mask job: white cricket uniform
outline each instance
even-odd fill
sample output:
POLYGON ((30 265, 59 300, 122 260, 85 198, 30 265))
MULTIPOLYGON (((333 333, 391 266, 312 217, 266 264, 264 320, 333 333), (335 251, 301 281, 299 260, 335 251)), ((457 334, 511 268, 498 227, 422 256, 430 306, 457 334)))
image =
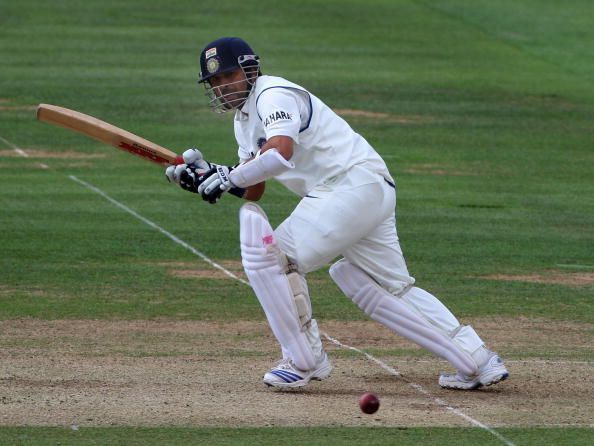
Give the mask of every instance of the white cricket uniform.
MULTIPOLYGON (((254 156, 262 145, 273 136, 288 136, 294 140, 293 167, 274 178, 303 198, 293 212, 274 232, 277 245, 297 267, 301 274, 318 269, 340 255, 365 273, 397 300, 385 299, 380 291, 368 292, 368 285, 362 278, 350 285, 349 266, 337 266, 333 278, 345 293, 372 317, 394 331, 416 342, 470 374, 486 359, 482 340, 470 326, 462 326, 452 313, 433 295, 413 285, 415 280, 409 275, 397 237, 395 216, 396 192, 394 182, 383 160, 370 144, 318 98, 303 88, 280 77, 260 76, 244 106, 236 112, 234 124, 240 161, 245 162, 254 156), (359 287, 366 290, 359 296, 359 287)), ((272 305, 267 312, 271 325, 277 329, 284 356, 300 362, 304 368, 311 367, 313 359, 300 353, 307 350, 304 336, 299 329, 291 330, 285 327, 286 314, 272 305)), ((261 303, 278 298, 267 283, 259 285, 261 303)), ((316 327, 313 333, 320 345, 319 334, 316 327)))
POLYGON ((240 162, 244 162, 253 157, 266 140, 279 135, 291 137, 294 142, 294 153, 291 160, 295 167, 274 178, 303 198, 291 215, 274 231, 279 246, 304 274, 317 269, 341 254, 366 272, 391 293, 398 294, 415 282, 408 272, 397 237, 395 222, 395 189, 394 182, 383 160, 368 142, 318 98, 302 87, 279 77, 261 76, 257 81, 246 103, 236 114, 234 124, 240 162))

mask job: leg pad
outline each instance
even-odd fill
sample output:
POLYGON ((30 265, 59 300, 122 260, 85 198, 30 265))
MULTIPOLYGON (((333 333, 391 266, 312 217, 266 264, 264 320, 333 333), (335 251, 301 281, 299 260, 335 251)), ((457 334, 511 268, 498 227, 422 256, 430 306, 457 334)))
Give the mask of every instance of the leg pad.
POLYGON ((367 314, 373 319, 379 322, 400 335, 420 345, 440 357, 444 358, 466 375, 475 375, 478 370, 477 366, 471 355, 463 350, 444 332, 431 324, 413 307, 400 297, 396 297, 382 288, 369 276, 359 268, 344 259, 333 265, 330 269, 331 276, 345 294, 367 314))
POLYGON ((316 364, 316 357, 308 338, 302 329, 303 325, 300 319, 311 318, 311 311, 307 311, 308 306, 304 296, 299 299, 300 310, 286 272, 286 256, 278 249, 274 236, 274 232, 265 214, 260 207, 252 203, 248 203, 240 209, 240 235, 242 259, 245 272, 254 291, 265 313, 270 326, 275 336, 285 351, 289 353, 296 366, 303 370, 312 369, 316 364))

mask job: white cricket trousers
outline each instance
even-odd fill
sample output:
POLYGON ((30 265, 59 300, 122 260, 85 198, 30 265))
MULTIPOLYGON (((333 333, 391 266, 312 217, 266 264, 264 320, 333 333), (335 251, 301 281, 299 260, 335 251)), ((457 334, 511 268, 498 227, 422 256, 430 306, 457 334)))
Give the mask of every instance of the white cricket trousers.
POLYGON ((409 275, 397 236, 395 217, 396 193, 395 187, 378 174, 359 166, 354 166, 348 172, 317 187, 304 197, 289 217, 274 231, 279 247, 297 266, 301 273, 307 273, 319 269, 341 255, 367 273, 385 289, 391 293, 397 295, 414 283, 414 279, 409 275))
POLYGON ((470 327, 460 332, 461 326, 456 317, 432 294, 413 285, 415 281, 409 274, 397 236, 395 216, 396 194, 395 187, 381 176, 360 166, 355 166, 349 172, 315 188, 301 201, 293 212, 275 231, 278 246, 303 274, 319 269, 340 255, 361 269, 387 291, 398 298, 402 298, 429 323, 448 336, 456 336, 456 342, 471 355, 484 343, 470 327))

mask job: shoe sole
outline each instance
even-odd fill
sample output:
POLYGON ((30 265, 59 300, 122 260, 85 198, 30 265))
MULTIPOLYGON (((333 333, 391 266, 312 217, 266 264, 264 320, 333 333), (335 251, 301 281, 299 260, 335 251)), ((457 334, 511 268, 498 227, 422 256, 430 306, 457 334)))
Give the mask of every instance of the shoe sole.
POLYGON ((483 385, 480 382, 466 386, 462 384, 458 385, 452 384, 439 384, 442 388, 446 389, 455 390, 475 390, 481 387, 483 385))
POLYGON ((298 388, 306 386, 309 382, 310 381, 301 380, 303 381, 299 381, 291 383, 273 383, 265 382, 264 380, 264 384, 269 387, 276 388, 286 389, 287 388, 298 388))
POLYGON ((280 388, 297 388, 306 386, 311 380, 321 381, 329 377, 331 373, 332 369, 332 365, 328 365, 328 366, 324 368, 319 370, 312 376, 306 380, 302 380, 290 383, 286 383, 282 382, 274 383, 263 381, 265 385, 269 387, 280 388))
POLYGON ((314 380, 321 381, 329 377, 331 373, 333 368, 331 364, 329 364, 329 365, 320 370, 317 371, 311 378, 311 380, 314 380))
POLYGON ((439 385, 443 388, 455 390, 475 390, 485 386, 485 387, 496 384, 507 379, 509 376, 509 372, 503 372, 494 376, 483 382, 479 381, 475 383, 468 386, 451 384, 453 385, 443 384, 439 385))
POLYGON ((491 379, 485 382, 480 381, 481 386, 488 386, 499 383, 500 382, 505 380, 509 377, 509 373, 508 372, 504 372, 504 373, 497 375, 491 379))

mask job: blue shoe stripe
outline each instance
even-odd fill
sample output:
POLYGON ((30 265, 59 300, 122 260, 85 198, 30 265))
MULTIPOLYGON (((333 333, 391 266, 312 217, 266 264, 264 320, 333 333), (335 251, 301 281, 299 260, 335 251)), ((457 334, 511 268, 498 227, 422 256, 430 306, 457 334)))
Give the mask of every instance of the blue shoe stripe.
POLYGON ((302 377, 294 373, 286 371, 278 370, 274 370, 270 372, 270 373, 274 374, 288 383, 294 382, 303 379, 302 377))
POLYGON ((294 382, 294 379, 286 375, 279 371, 271 371, 270 373, 282 379, 284 382, 289 383, 294 382))
POLYGON ((277 370, 273 372, 273 373, 278 376, 285 380, 287 382, 294 382, 303 379, 300 375, 290 372, 282 370, 277 370))
POLYGON ((302 376, 296 373, 291 372, 284 370, 280 371, 285 374, 290 376, 291 377, 296 381, 302 380, 303 378, 302 376))

